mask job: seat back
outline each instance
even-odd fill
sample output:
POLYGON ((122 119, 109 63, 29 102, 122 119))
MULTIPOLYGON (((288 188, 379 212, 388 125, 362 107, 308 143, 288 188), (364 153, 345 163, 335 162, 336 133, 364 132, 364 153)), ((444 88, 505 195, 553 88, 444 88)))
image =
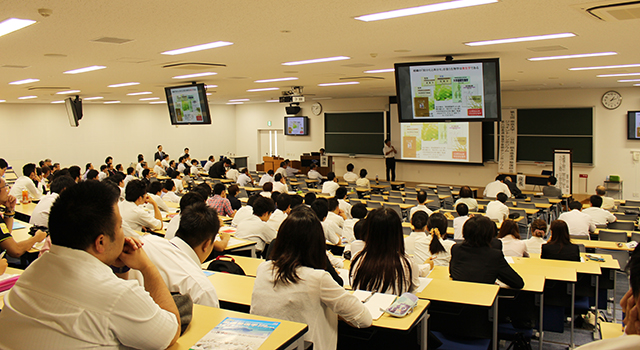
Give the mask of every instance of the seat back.
POLYGON ((447 195, 451 196, 451 190, 449 186, 444 186, 438 185, 437 187, 437 191, 438 195, 447 195))
POLYGON ((536 208, 535 203, 531 202, 518 201, 517 203, 517 207, 525 209, 524 208, 534 209, 536 208))
POLYGON ((627 234, 626 232, 622 232, 605 230, 600 230, 598 235, 598 239, 601 241, 622 242, 627 242, 627 234))
POLYGON ((640 232, 632 232, 632 234, 631 241, 640 242, 640 232))
POLYGON ((384 203, 384 206, 393 209, 399 216, 401 220, 403 219, 403 215, 402 210, 399 204, 395 203, 384 203))
POLYGON ((615 213, 613 213, 617 220, 632 221, 637 221, 639 215, 635 214, 615 213))
POLYGON ((403 235, 407 236, 410 235, 412 230, 411 227, 407 226, 402 226, 403 231, 403 235))
POLYGON ((384 197, 382 195, 376 194, 371 194, 370 197, 372 201, 380 201, 380 202, 384 201, 384 197))
POLYGON ((404 203, 402 197, 390 196, 388 198, 388 202, 393 203, 404 203))
POLYGON ((609 223, 606 228, 613 229, 630 231, 634 231, 635 227, 635 226, 633 221, 618 221, 610 223, 609 223))
POLYGON ((377 201, 367 201, 366 203, 367 207, 372 208, 380 208, 382 207, 382 203, 377 201))
POLYGON ((549 204, 550 202, 548 197, 531 197, 532 201, 532 202, 536 203, 540 203, 549 204))
POLYGON ((627 264, 629 260, 630 256, 628 251, 612 250, 603 249, 599 248, 596 248, 595 251, 596 254, 606 254, 610 255, 615 259, 618 261, 620 268, 621 271, 625 271, 627 264))
POLYGON ((625 200, 625 206, 634 207, 640 207, 640 201, 634 200, 625 200))
POLYGON ((248 198, 249 196, 247 192, 244 188, 240 188, 238 195, 238 198, 248 198))
POLYGON ((413 198, 405 198, 405 204, 407 204, 418 205, 419 203, 417 199, 413 198))

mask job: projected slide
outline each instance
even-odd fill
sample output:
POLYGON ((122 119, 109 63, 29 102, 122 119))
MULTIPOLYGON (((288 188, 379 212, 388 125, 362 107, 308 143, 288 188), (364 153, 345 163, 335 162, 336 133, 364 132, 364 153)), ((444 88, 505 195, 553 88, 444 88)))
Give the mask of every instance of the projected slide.
POLYGON ((301 117, 299 118, 290 117, 286 119, 287 125, 286 124, 287 130, 287 135, 305 135, 307 134, 305 128, 305 119, 301 117))
POLYGON ((401 158, 411 160, 452 161, 469 161, 469 123, 462 122, 456 123, 401 123, 401 133, 402 143, 401 158))
POLYGON ((415 119, 437 118, 454 119, 463 119, 476 118, 481 119, 485 117, 484 105, 483 76, 483 68, 482 63, 468 63, 464 64, 430 65, 410 67, 411 94, 415 119))
POLYGON ((175 114, 177 123, 187 123, 202 122, 203 119, 198 90, 197 86, 181 88, 172 89, 171 90, 175 114))

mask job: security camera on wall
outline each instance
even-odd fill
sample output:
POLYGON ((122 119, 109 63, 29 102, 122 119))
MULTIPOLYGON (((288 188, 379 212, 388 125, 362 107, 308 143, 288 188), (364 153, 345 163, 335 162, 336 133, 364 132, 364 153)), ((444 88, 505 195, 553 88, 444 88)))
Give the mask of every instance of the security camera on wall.
POLYGON ((298 114, 301 110, 298 103, 291 103, 289 106, 285 107, 286 114, 289 115, 294 115, 298 114))

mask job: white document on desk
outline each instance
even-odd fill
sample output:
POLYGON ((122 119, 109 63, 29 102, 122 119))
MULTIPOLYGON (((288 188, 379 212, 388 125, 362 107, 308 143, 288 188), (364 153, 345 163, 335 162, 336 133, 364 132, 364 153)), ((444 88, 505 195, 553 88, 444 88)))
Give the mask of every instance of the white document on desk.
POLYGON ((507 256, 504 257, 507 262, 507 263, 512 264, 514 263, 514 261, 513 257, 507 256))
POLYGON ((432 278, 428 278, 420 277, 419 280, 420 280, 420 284, 416 291, 418 293, 422 292, 428 285, 432 280, 432 278))
MULTIPOLYGON (((229 247, 235 246, 236 245, 243 244, 247 243, 247 241, 234 238, 235 237, 230 237, 229 241, 227 245, 229 247)), ((220 237, 219 235, 218 238, 220 237)))
POLYGON ((353 294, 361 301, 371 297, 364 305, 369 311, 371 315, 373 320, 377 320, 384 314, 384 310, 388 308, 396 299, 396 295, 380 293, 376 293, 371 296, 371 292, 367 291, 357 290, 353 294))

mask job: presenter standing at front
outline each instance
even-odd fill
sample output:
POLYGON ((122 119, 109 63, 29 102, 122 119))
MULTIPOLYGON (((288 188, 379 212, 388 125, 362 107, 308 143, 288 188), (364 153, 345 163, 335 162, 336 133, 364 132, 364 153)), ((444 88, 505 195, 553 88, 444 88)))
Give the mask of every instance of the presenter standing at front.
POLYGON ((390 139, 385 139, 385 145, 383 151, 384 156, 386 165, 386 177, 387 181, 394 181, 395 181, 396 177, 395 172, 395 159, 394 157, 397 152, 394 146, 391 145, 390 139), (391 180, 390 179, 390 172, 391 174, 391 180))

